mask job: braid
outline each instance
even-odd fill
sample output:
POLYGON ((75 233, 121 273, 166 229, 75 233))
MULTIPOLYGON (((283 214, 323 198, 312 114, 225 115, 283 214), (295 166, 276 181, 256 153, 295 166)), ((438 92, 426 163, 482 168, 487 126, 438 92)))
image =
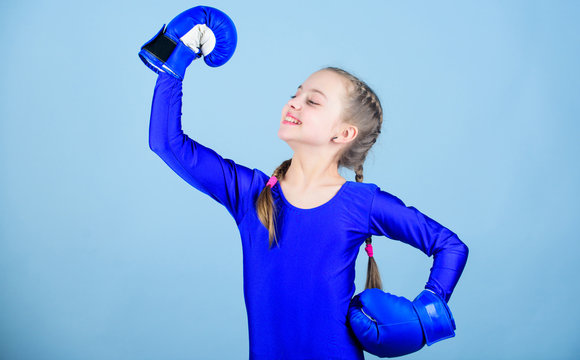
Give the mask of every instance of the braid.
MULTIPOLYGON (((330 67, 324 69, 334 71, 342 75, 350 81, 350 104, 345 108, 346 112, 345 120, 356 125, 359 130, 359 134, 352 143, 341 155, 339 162, 339 166, 343 166, 354 170, 356 182, 363 182, 363 164, 370 149, 376 142, 381 131, 383 120, 383 114, 382 107, 378 98, 374 91, 364 82, 351 74, 341 69, 330 67)), ((372 252, 372 237, 369 236, 365 241, 367 245, 365 249, 369 256, 365 289, 374 288, 382 289, 382 283, 377 265, 372 252)))
MULTIPOLYGON (((255 204, 259 219, 269 232, 269 243, 270 249, 274 242, 278 245, 276 232, 277 226, 277 210, 272 196, 271 187, 266 185, 259 194, 255 204)), ((282 162, 276 169, 273 174, 278 180, 283 179, 290 166, 292 159, 289 159, 282 162)))
POLYGON ((285 175, 291 164, 292 159, 288 159, 288 160, 283 161, 274 172, 273 175, 274 176, 279 180, 283 179, 285 175))
MULTIPOLYGON (((367 277, 365 285, 365 289, 373 288, 377 288, 382 290, 382 283, 379 272, 378 267, 373 255, 372 248, 372 237, 370 236, 364 241, 367 245, 365 249, 369 255, 369 259, 367 269, 367 277)), ((363 165, 361 162, 355 169, 356 174, 355 178, 357 182, 363 182, 363 165)))
POLYGON ((355 170, 355 178, 356 182, 363 182, 363 164, 361 163, 355 170))

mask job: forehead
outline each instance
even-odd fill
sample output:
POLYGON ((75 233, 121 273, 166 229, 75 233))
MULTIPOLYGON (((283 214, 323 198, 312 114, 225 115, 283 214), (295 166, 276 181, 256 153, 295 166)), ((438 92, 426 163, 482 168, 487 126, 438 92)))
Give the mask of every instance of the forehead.
POLYGON ((346 91, 345 82, 342 76, 331 71, 327 70, 320 70, 309 76, 301 85, 302 89, 307 91, 318 90, 325 94, 327 98, 342 99, 346 96, 346 91))

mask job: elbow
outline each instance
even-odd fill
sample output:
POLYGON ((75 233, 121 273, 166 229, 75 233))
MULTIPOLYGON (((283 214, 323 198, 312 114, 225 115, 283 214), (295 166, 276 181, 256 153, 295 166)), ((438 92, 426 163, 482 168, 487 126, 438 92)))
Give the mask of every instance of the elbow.
POLYGON ((149 148, 155 153, 159 155, 163 153, 168 149, 168 145, 167 142, 161 140, 161 139, 150 136, 149 139, 149 148))
POLYGON ((152 151, 161 158, 164 159, 170 151, 168 151, 168 148, 162 145, 151 145, 150 143, 150 147, 151 151, 152 151))
POLYGON ((464 255, 463 254, 465 261, 466 261, 468 257, 469 253, 469 249, 467 245, 460 240, 459 239, 460 245, 460 250, 464 255))
POLYGON ((151 139, 150 138, 149 145, 150 150, 157 154, 161 151, 161 147, 160 145, 156 143, 151 141, 151 139))
POLYGON ((436 255, 441 252, 453 257, 457 262, 462 264, 461 269, 465 264, 469 254, 469 248, 464 242, 460 240, 456 234, 453 234, 447 238, 444 245, 434 252, 436 255))
POLYGON ((163 145, 164 144, 150 144, 150 149, 158 156, 162 159, 167 159, 167 158, 171 152, 168 147, 163 145))
POLYGON ((467 245, 456 236, 458 235, 454 235, 453 238, 454 238, 454 242, 452 246, 453 250, 457 257, 462 259, 463 264, 465 264, 467 260, 469 253, 469 249, 467 245))
POLYGON ((456 255, 457 263, 457 268, 460 269, 460 273, 462 272, 466 265, 469 253, 469 249, 467 245, 461 241, 462 240, 457 239, 458 243, 454 246, 454 251, 456 255))
POLYGON ((439 242, 435 248, 432 251, 433 254, 437 254, 438 252, 447 250, 452 252, 456 254, 460 254, 467 258, 469 252, 469 248, 467 246, 455 233, 451 233, 450 235, 446 237, 443 241, 439 242))

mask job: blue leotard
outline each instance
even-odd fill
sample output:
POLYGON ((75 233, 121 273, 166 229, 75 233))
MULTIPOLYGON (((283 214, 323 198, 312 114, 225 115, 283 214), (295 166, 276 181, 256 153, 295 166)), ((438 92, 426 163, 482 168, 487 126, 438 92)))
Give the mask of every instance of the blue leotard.
POLYGON ((244 296, 248 318, 250 359, 364 359, 363 352, 347 324, 347 309, 355 291, 355 261, 361 246, 369 235, 382 235, 410 244, 435 259, 426 286, 448 300, 461 274, 467 258, 467 248, 454 233, 412 207, 408 207, 399 199, 371 183, 345 182, 331 200, 320 206, 309 209, 298 208, 287 202, 278 182, 272 188, 273 199, 278 211, 278 246, 268 249, 268 232, 258 219, 255 208, 255 202, 270 176, 257 169, 251 169, 224 158, 211 149, 189 138, 181 129, 182 82, 162 72, 156 82, 151 112, 149 140, 150 148, 181 177, 195 188, 211 197, 224 206, 236 221, 242 239, 244 296))

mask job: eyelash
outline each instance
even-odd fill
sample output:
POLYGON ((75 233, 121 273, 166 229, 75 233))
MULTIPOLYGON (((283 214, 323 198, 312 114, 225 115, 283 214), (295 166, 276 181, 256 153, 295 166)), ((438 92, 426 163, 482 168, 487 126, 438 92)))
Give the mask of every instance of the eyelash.
MULTIPOLYGON (((319 105, 319 104, 312 101, 312 100, 307 100, 309 104, 310 103, 314 105, 319 105)), ((290 97, 292 99, 296 97, 297 96, 293 95, 290 97)))

